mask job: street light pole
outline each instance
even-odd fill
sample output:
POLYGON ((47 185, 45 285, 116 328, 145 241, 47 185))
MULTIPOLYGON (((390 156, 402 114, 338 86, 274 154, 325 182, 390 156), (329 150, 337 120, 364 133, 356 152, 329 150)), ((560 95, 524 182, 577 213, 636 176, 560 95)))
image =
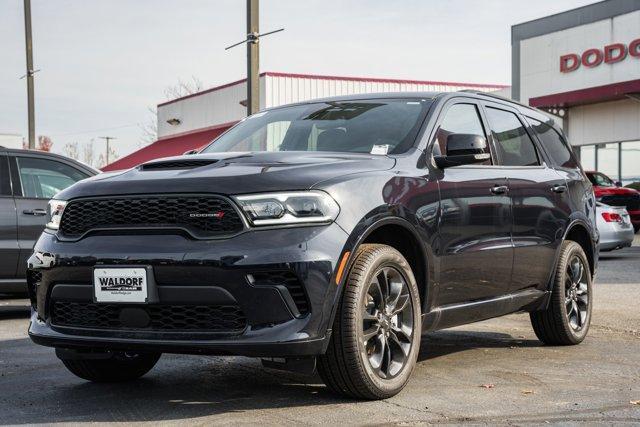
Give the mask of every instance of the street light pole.
POLYGON ((259 0, 247 0, 247 115, 251 115, 257 113, 260 108, 260 95, 259 72, 259 0))
MULTIPOLYGON (((284 28, 268 32, 263 34, 259 34, 259 0, 247 0, 247 38, 240 42, 234 44, 225 48, 227 50, 240 45, 246 43, 247 47, 247 99, 246 103, 247 111, 247 116, 259 112, 260 106, 259 58, 259 43, 260 37, 284 31, 284 28)), ((244 106, 244 101, 240 103, 244 106)))
POLYGON ((31 7, 30 0, 24 0, 25 35, 26 49, 26 72, 25 76, 27 81, 28 111, 28 149, 35 149, 35 129, 34 106, 34 81, 33 76, 35 72, 33 68, 32 30, 31 21, 31 7))

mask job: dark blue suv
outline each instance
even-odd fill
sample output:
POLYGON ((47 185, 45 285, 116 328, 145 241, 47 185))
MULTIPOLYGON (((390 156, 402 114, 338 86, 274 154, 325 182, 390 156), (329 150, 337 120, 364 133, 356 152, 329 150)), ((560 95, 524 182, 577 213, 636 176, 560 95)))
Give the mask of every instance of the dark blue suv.
POLYGON ((415 365, 422 333, 521 311, 529 312, 535 333, 545 343, 555 345, 577 344, 587 336, 592 309, 592 284, 597 258, 594 191, 559 128, 548 116, 526 106, 477 92, 376 94, 318 100, 266 110, 243 120, 197 154, 152 161, 119 174, 82 181, 59 193, 49 204, 49 221, 29 261, 29 288, 33 310, 29 333, 35 343, 56 347, 58 356, 72 373, 91 381, 122 381, 140 377, 152 368, 162 353, 262 356, 268 366, 313 373, 316 368, 333 392, 358 398, 373 399, 390 397, 403 389, 415 365))

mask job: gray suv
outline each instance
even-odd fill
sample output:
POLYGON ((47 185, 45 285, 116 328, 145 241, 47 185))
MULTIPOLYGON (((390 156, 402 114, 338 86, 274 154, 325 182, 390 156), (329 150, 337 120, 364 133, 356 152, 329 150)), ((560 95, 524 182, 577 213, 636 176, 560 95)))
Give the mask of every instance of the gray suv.
POLYGON ((97 170, 69 158, 51 153, 0 147, 0 293, 27 292, 25 273, 28 258, 32 253, 33 246, 45 227, 48 200, 52 198, 55 194, 78 181, 97 174, 97 170))

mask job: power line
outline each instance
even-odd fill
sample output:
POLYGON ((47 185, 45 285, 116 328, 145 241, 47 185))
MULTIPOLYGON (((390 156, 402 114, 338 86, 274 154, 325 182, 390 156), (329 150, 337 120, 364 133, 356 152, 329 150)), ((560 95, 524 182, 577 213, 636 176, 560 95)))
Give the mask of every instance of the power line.
POLYGON ((109 130, 113 130, 131 127, 138 126, 140 126, 140 123, 132 123, 134 124, 130 124, 113 127, 88 130, 81 131, 77 132, 73 132, 60 134, 54 134, 49 136, 61 137, 60 136, 78 135, 105 131, 109 130))

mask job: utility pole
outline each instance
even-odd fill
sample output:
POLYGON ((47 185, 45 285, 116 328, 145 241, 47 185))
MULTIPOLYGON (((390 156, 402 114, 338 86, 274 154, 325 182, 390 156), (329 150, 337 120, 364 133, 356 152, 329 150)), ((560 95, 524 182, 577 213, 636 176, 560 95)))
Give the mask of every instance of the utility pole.
POLYGON ((247 115, 255 114, 259 111, 260 105, 259 62, 259 0, 247 0, 247 115))
POLYGON ((33 76, 35 72, 33 68, 32 30, 31 21, 31 7, 30 0, 24 0, 25 35, 26 49, 26 72, 25 76, 27 81, 28 111, 28 149, 35 149, 35 129, 34 106, 34 81, 33 76))
POLYGON ((105 166, 109 164, 109 155, 110 149, 109 151, 110 146, 110 144, 109 146, 111 140, 117 139, 116 137, 108 136, 103 136, 98 138, 105 140, 106 144, 106 151, 105 162, 105 166))
POLYGON ((282 31, 284 28, 262 34, 259 34, 259 0, 247 0, 246 6, 247 10, 247 36, 245 40, 225 48, 227 50, 244 43, 247 43, 247 115, 256 114, 260 108, 259 58, 259 43, 260 37, 282 31))

